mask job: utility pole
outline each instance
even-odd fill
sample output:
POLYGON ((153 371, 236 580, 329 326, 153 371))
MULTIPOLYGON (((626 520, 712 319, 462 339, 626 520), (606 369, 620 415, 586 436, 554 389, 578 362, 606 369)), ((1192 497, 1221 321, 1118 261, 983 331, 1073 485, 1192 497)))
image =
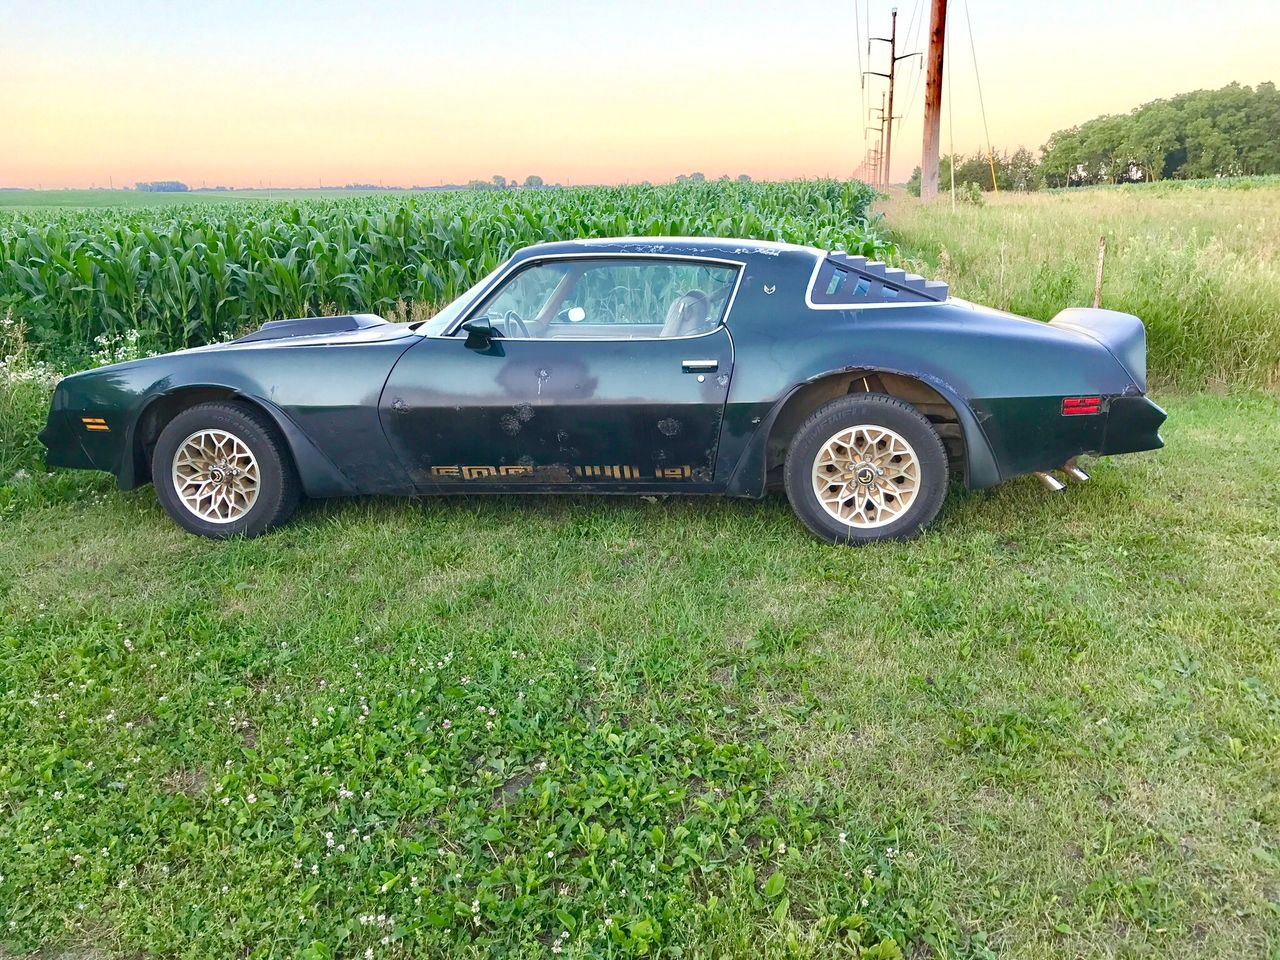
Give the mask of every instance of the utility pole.
POLYGON ((883 160, 883 148, 885 140, 885 124, 887 115, 885 111, 885 95, 882 91, 882 102, 879 108, 872 108, 872 114, 878 113, 878 117, 874 116, 870 119, 878 120, 878 124, 865 128, 869 131, 877 131, 878 138, 873 152, 874 158, 874 180, 873 185, 880 189, 888 184, 884 177, 883 160))
POLYGON ((929 45, 926 60, 926 78, 922 153, 921 200, 929 200, 936 197, 939 177, 940 123, 944 59, 944 48, 947 8, 947 0, 931 0, 931 11, 929 45))
POLYGON ((896 29, 897 7, 891 8, 891 32, 889 37, 870 37, 871 40, 889 43, 890 47, 889 58, 889 69, 887 73, 876 71, 864 71, 867 73, 888 78, 888 107, 885 116, 885 130, 883 158, 883 185, 887 187, 890 179, 893 120, 900 119, 893 114, 896 64, 900 60, 922 55, 918 52, 901 55, 896 54, 896 29))

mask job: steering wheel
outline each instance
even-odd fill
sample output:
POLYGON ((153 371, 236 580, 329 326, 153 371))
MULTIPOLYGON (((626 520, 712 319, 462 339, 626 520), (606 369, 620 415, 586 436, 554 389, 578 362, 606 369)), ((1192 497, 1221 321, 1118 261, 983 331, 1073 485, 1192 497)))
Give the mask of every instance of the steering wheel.
POLYGON ((510 324, 513 322, 517 325, 523 337, 527 339, 531 339, 530 333, 526 325, 520 316, 513 310, 507 310, 503 318, 503 322, 509 331, 510 324))

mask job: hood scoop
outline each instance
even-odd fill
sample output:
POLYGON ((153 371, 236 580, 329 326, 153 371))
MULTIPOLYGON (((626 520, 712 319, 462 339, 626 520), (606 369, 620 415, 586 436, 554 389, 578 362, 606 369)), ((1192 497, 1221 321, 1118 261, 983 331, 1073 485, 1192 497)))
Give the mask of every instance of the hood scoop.
POLYGON ((371 313, 330 317, 318 317, 276 320, 265 323, 259 330, 233 341, 240 344, 303 337, 350 333, 375 327, 387 325, 388 321, 371 313))

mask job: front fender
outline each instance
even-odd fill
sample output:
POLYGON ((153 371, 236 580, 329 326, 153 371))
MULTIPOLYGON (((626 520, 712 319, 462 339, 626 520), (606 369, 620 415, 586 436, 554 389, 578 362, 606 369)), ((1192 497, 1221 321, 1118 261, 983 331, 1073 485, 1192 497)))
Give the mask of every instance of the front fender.
POLYGON ((150 472, 139 434, 148 419, 168 402, 180 399, 183 394, 217 396, 249 405, 268 416, 280 432, 290 452, 305 494, 313 498, 354 495, 358 492, 349 479, 297 425, 284 410, 272 402, 220 383, 199 383, 154 392, 146 397, 129 423, 125 434, 122 455, 115 473, 119 487, 124 490, 133 489, 150 481, 150 472))

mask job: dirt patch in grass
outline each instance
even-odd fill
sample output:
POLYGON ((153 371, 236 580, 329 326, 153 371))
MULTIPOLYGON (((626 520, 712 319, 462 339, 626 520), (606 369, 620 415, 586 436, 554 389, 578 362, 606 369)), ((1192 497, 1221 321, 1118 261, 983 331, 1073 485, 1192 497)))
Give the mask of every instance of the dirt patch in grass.
POLYGON ((193 797, 203 792, 211 779, 205 770, 198 768, 179 768, 172 771, 163 778, 161 782, 163 788, 168 792, 193 797))

